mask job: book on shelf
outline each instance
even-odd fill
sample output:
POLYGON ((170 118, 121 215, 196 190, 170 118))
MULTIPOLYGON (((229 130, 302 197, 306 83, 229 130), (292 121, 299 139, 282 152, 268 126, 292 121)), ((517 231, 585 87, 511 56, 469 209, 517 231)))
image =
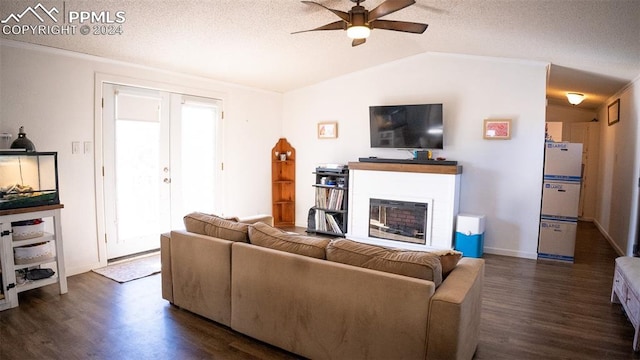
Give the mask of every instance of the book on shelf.
POLYGON ((322 208, 326 208, 326 189, 324 188, 317 187, 316 190, 316 206, 322 208))
POLYGON ((326 214, 327 221, 330 226, 332 232, 342 234, 342 229, 341 229, 339 224, 335 217, 331 214, 326 214))
POLYGON ((332 215, 322 210, 316 209, 315 214, 315 230, 325 232, 335 232, 333 233, 343 234, 341 226, 342 223, 339 216, 332 215))
POLYGON ((339 211, 343 209, 344 189, 334 188, 330 188, 316 187, 316 192, 315 203, 317 207, 329 210, 339 211))
POLYGON ((316 210, 315 215, 315 229, 318 231, 326 231, 326 224, 325 215, 324 211, 320 210, 316 210))

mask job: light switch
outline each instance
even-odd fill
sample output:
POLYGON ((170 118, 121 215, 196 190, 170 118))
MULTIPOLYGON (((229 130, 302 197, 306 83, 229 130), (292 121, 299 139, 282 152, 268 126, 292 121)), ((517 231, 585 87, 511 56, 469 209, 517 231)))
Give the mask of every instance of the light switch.
POLYGON ((78 154, 80 151, 80 143, 79 141, 75 141, 73 142, 72 143, 72 154, 78 154))
POLYGON ((90 154, 92 151, 92 142, 88 141, 85 141, 84 144, 84 154, 90 154))

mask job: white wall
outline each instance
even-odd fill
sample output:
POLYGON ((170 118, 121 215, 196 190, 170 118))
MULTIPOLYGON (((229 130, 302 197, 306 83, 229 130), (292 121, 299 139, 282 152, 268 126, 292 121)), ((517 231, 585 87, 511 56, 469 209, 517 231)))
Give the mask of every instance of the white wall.
POLYGON ((537 244, 540 212, 544 142, 546 70, 546 63, 427 53, 365 70, 287 93, 284 97, 283 133, 297 150, 296 225, 306 227, 307 211, 313 205, 312 172, 320 163, 344 163, 368 156, 403 158, 411 156, 408 152, 395 150, 372 150, 369 145, 369 105, 443 103, 445 118, 445 149, 434 154, 458 161, 463 166, 460 211, 486 215, 485 251, 499 254, 535 258, 537 254, 537 244), (482 140, 482 125, 485 118, 513 118, 512 140, 482 140), (339 137, 334 140, 317 140, 316 125, 322 121, 338 121, 339 137))
POLYGON ((600 193, 597 204, 596 224, 612 244, 620 255, 632 255, 633 247, 638 231, 638 204, 640 197, 638 191, 638 182, 640 178, 640 159, 638 155, 640 150, 640 77, 606 102, 608 104, 619 98, 620 102, 620 121, 610 127, 607 120, 608 105, 603 106, 598 112, 601 126, 600 130, 600 156, 599 160, 600 172, 598 181, 600 193))
POLYGON ((220 93, 224 96, 224 134, 225 140, 224 153, 226 193, 221 208, 225 214, 242 216, 258 213, 271 213, 270 151, 281 135, 282 95, 201 78, 191 77, 32 45, 2 40, 0 46, 0 132, 10 132, 16 138, 19 125, 24 125, 28 136, 40 151, 58 151, 60 193, 61 201, 65 206, 62 215, 62 222, 67 274, 76 274, 99 266, 98 242, 93 154, 71 154, 71 141, 94 141, 94 79, 97 72, 157 84, 159 88, 174 89, 189 89, 192 94, 220 93))
POLYGON ((373 150, 369 148, 368 106, 373 105, 443 102, 445 107, 445 149, 434 154, 458 161, 463 167, 460 211, 487 215, 485 252, 534 258, 536 254, 541 191, 545 109, 546 64, 440 54, 423 54, 290 92, 283 95, 200 78, 192 77, 25 44, 2 40, 0 46, 0 132, 17 133, 18 126, 23 125, 39 150, 58 151, 61 200, 65 205, 63 212, 63 232, 68 273, 75 274, 97 267, 99 263, 93 154, 71 154, 71 141, 94 141, 94 80, 96 73, 125 77, 158 84, 160 88, 185 88, 200 93, 223 93, 225 100, 225 179, 227 191, 222 208, 227 215, 246 215, 271 212, 270 175, 270 151, 279 137, 285 136, 297 150, 297 225, 306 226, 307 210, 313 205, 312 172, 319 163, 356 161, 361 156, 410 157, 408 152, 392 150, 373 150), (507 141, 483 141, 481 131, 484 118, 513 118, 512 139, 507 141), (339 121, 339 138, 334 140, 317 140, 316 124, 321 121, 339 121))

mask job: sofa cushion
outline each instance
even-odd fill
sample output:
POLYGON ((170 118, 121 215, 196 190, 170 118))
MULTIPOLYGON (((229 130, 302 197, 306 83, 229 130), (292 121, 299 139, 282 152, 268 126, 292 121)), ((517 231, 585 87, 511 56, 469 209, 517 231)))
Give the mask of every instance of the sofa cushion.
POLYGON ((255 223, 249 227, 249 239, 250 243, 260 246, 296 254, 322 259, 326 259, 326 247, 330 240, 326 239, 301 235, 295 234, 291 234, 263 223, 255 223))
MULTIPOLYGON (((443 268, 440 254, 434 252, 405 250, 365 244, 347 239, 334 239, 328 245, 326 251, 328 260, 361 267, 432 281, 438 286, 442 283, 443 275, 443 268)), ((455 257, 447 258, 447 270, 452 271, 451 265, 455 257)))
POLYGON ((439 256, 442 268, 443 279, 455 268, 459 261, 462 257, 462 252, 455 250, 435 250, 430 252, 435 254, 439 256))
POLYGON ((206 235, 222 239, 233 241, 248 242, 248 230, 249 224, 241 223, 216 216, 198 212, 194 212, 184 216, 184 222, 186 230, 190 232, 206 235))

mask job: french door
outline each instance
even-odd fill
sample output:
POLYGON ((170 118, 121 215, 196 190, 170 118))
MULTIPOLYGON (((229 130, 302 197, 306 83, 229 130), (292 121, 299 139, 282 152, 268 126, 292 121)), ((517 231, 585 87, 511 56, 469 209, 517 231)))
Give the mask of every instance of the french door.
POLYGON ((221 177, 216 165, 221 159, 220 152, 221 102, 213 99, 191 97, 173 93, 105 83, 103 87, 103 173, 105 229, 107 246, 107 260, 151 250, 158 249, 160 234, 182 226, 182 216, 191 211, 215 212, 221 177))

